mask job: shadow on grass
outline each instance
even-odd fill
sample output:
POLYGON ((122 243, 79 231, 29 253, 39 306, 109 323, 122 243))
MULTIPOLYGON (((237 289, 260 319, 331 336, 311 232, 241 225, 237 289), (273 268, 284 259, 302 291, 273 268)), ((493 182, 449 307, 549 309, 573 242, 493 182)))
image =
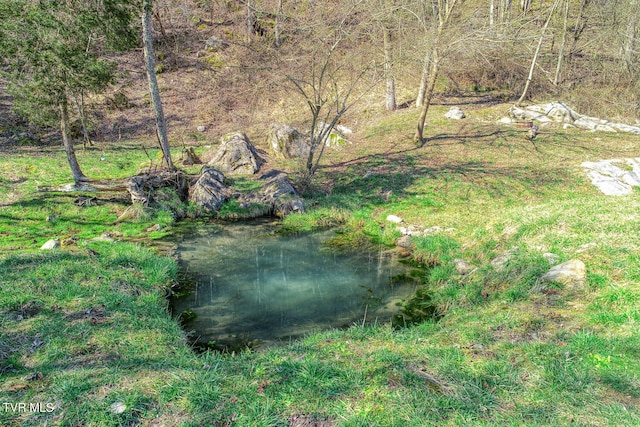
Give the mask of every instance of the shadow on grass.
MULTIPOLYGON (((545 164, 544 160, 538 161, 524 161, 513 164, 501 162, 499 155, 496 160, 448 158, 447 152, 438 152, 439 147, 448 150, 465 144, 464 140, 493 138, 503 135, 502 130, 469 137, 460 135, 438 135, 431 138, 428 146, 411 148, 366 155, 350 160, 321 167, 322 179, 330 183, 324 186, 332 196, 343 196, 344 207, 348 207, 363 201, 376 205, 388 202, 391 197, 401 197, 416 194, 410 187, 417 185, 424 185, 433 189, 445 190, 451 187, 462 185, 468 187, 468 191, 483 191, 491 198, 509 197, 513 193, 545 194, 574 179, 566 166, 545 164)), ((533 145, 521 144, 520 148, 540 156, 539 150, 533 145)))

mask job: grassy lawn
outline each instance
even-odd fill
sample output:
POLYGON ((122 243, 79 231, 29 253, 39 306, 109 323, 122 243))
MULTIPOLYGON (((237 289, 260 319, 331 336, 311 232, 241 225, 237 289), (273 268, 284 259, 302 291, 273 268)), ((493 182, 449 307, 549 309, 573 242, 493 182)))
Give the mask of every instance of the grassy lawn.
MULTIPOLYGON (((449 107, 433 106, 428 130, 431 140, 421 149, 411 143, 416 111, 402 110, 369 123, 361 123, 352 145, 328 153, 308 195, 309 213, 284 218, 282 229, 295 231, 342 227, 343 244, 393 245, 401 233, 385 218, 391 213, 418 227, 440 227, 430 236, 415 238, 413 255, 432 303, 443 317, 398 330, 388 324, 320 332, 284 346, 255 352, 194 354, 188 346, 186 337, 168 311, 165 295, 178 276, 176 262, 153 251, 153 240, 171 233, 174 222, 170 210, 161 208, 132 221, 116 221, 128 204, 125 195, 99 193, 95 206, 78 206, 73 203, 82 194, 38 193, 36 187, 69 182, 61 150, 22 149, 0 154, 0 409, 0 425, 15 426, 226 426, 444 426, 561 426, 640 426, 640 193, 615 198, 603 196, 590 183, 579 166, 583 161, 638 156, 639 136, 543 128, 535 143, 527 140, 522 130, 493 124, 508 107, 504 105, 470 111, 463 122, 439 120, 449 107), (586 289, 575 291, 557 284, 540 290, 537 279, 551 267, 543 253, 555 253, 561 262, 578 258, 588 267, 586 289), (38 250, 47 239, 74 237, 71 245, 50 252, 38 250), (514 247, 514 256, 504 269, 496 272, 489 261, 514 247), (453 266, 458 257, 476 266, 475 272, 461 277, 453 266), (108 231, 120 241, 113 243, 88 241, 108 231), (41 412, 30 412, 29 404, 41 403, 41 412), (153 223, 162 225, 161 231, 146 232, 153 223)), ((79 160, 88 175, 98 178, 130 176, 148 157, 134 145, 79 152, 79 160)), ((238 186, 252 187, 252 183, 238 180, 238 186)))

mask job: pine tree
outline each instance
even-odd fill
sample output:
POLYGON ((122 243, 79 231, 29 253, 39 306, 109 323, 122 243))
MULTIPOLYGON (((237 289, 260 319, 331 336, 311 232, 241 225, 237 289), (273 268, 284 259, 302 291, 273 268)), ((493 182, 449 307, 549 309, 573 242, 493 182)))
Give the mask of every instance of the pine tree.
POLYGON ((78 183, 89 180, 81 170, 76 158, 73 145, 68 135, 69 121, 69 106, 72 93, 88 92, 97 93, 103 91, 114 81, 116 66, 102 57, 105 52, 127 48, 137 43, 137 36, 132 24, 131 2, 122 0, 41 0, 35 1, 13 0, 0 0, 0 54, 9 68, 9 90, 15 100, 14 110, 34 123, 59 127, 63 143, 74 181, 78 183))

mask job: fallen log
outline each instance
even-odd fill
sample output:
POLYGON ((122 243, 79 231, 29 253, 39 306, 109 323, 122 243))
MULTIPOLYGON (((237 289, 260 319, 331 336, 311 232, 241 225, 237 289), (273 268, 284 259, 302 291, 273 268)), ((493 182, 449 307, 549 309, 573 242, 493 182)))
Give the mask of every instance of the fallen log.
POLYGON ((91 180, 87 182, 66 184, 61 186, 43 186, 37 187, 37 191, 44 192, 129 192, 133 204, 140 203, 148 206, 153 200, 153 192, 160 188, 172 188, 176 190, 181 200, 186 201, 188 197, 189 177, 184 171, 155 171, 141 174, 128 178, 114 181, 98 180, 91 180))

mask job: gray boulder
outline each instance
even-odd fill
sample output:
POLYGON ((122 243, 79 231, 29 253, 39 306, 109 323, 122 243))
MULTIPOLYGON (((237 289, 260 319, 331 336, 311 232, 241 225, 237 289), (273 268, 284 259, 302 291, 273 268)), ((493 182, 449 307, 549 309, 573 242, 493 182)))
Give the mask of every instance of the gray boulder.
POLYGON ((415 249, 415 245, 412 239, 409 235, 403 235, 403 236, 399 238, 396 242, 396 246, 409 250, 413 250, 415 249))
POLYGON ((580 260, 574 259, 555 266, 542 276, 539 281, 542 284, 552 282, 560 283, 574 290, 579 290, 584 288, 586 281, 586 265, 580 260))
POLYGON ((272 124, 269 130, 268 143, 272 151, 276 157, 288 159, 297 158, 305 158, 309 155, 310 149, 310 143, 308 139, 296 129, 288 125, 272 124))
POLYGON ((461 259, 454 259, 454 266, 455 268, 457 273, 464 276, 468 274, 476 268, 473 265, 468 262, 461 259))
POLYGON ((207 211, 218 211, 226 200, 229 198, 229 190, 224 184, 224 174, 213 167, 209 166, 204 166, 201 175, 190 191, 190 200, 197 205, 201 206, 207 211))
POLYGON ((248 139, 247 135, 241 132, 236 132, 222 137, 221 145, 213 157, 207 164, 218 169, 223 173, 229 175, 242 175, 255 174, 264 162, 255 148, 248 139))
POLYGON ((519 252, 519 248, 515 247, 497 256, 496 258, 492 259, 490 263, 496 272, 502 272, 514 258, 517 254, 519 252))
POLYGON ((281 217, 294 212, 304 212, 304 205, 301 197, 295 189, 289 179, 286 173, 276 170, 271 170, 259 178, 266 181, 261 194, 273 207, 273 214, 281 217))
POLYGON ((276 170, 272 170, 259 177, 259 181, 264 179, 265 183, 261 190, 245 194, 241 194, 235 195, 242 208, 249 208, 257 206, 264 206, 264 209, 254 209, 254 213, 250 217, 270 215, 274 215, 282 217, 294 212, 304 212, 304 205, 301 197, 291 183, 286 173, 276 170))

